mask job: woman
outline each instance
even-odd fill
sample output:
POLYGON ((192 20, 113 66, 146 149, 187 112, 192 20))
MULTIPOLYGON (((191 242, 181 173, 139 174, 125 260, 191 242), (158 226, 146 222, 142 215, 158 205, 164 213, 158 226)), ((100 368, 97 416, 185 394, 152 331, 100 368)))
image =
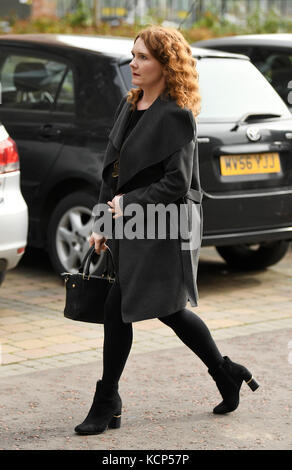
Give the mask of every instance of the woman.
MULTIPOLYGON (((254 391, 258 386, 246 368, 233 362, 226 356, 222 357, 205 323, 193 312, 185 308, 189 299, 193 307, 197 305, 196 277, 201 236, 201 195, 197 151, 197 135, 195 118, 200 112, 200 98, 195 60, 188 44, 180 32, 172 28, 151 25, 136 36, 132 50, 133 59, 130 64, 134 88, 123 98, 117 109, 104 160, 99 206, 106 204, 108 217, 115 222, 115 237, 101 229, 102 215, 95 216, 93 231, 89 241, 99 255, 111 245, 114 256, 116 279, 106 299, 104 325, 103 371, 102 379, 97 382, 93 403, 84 422, 74 429, 79 434, 98 434, 108 428, 120 428, 122 401, 118 391, 118 384, 132 345, 132 323, 151 318, 157 318, 172 329, 177 335, 206 365, 209 373, 215 381, 224 400, 212 411, 222 414, 235 410, 239 403, 239 390, 244 379, 254 391), (164 236, 160 235, 153 221, 157 219, 148 211, 153 205, 171 209, 176 218, 164 218, 164 236), (144 211, 135 221, 139 229, 144 229, 143 236, 133 237, 133 225, 129 219, 130 210, 133 206, 144 211), (155 229, 151 236, 144 236, 150 226, 155 229), (176 238, 171 236, 171 230, 175 227, 179 233, 176 238), (117 235, 122 223, 123 236, 117 235)), ((162 220, 160 211, 158 221, 162 220)))

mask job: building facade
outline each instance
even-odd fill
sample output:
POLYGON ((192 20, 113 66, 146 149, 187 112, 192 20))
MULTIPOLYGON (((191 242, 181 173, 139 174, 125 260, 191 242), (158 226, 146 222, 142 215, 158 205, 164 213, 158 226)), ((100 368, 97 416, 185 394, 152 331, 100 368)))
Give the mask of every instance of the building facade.
POLYGON ((31 18, 33 19, 42 17, 47 16, 58 16, 57 9, 58 4, 58 0, 32 0, 31 3, 31 18))
POLYGON ((193 0, 0 0, 0 18, 6 17, 12 14, 20 18, 30 17, 35 18, 46 16, 55 16, 62 17, 69 13, 75 12, 80 4, 84 5, 86 9, 103 21, 119 19, 129 22, 139 21, 143 22, 151 20, 152 17, 159 17, 171 23, 178 24, 183 22, 188 26, 199 19, 203 13, 209 10, 221 16, 226 15, 243 18, 247 15, 252 13, 256 8, 260 8, 264 13, 272 9, 277 12, 285 16, 292 16, 292 0, 197 0, 196 2, 193 0))

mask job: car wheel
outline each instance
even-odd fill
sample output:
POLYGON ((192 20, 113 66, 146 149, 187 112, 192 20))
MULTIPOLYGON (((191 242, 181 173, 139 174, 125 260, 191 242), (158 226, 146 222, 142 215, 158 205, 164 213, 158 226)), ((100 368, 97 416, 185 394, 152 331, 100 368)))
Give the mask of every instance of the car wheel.
MULTIPOLYGON (((98 199, 93 194, 82 192, 77 192, 67 196, 59 202, 51 216, 48 227, 48 242, 47 246, 51 262, 53 267, 57 273, 66 272, 77 273, 83 258, 89 248, 89 240, 92 230, 92 210, 98 199)), ((90 268, 91 273, 97 269, 102 257, 94 254, 90 268)))
POLYGON ((241 245, 216 247, 216 249, 229 266, 235 268, 251 270, 262 269, 277 263, 286 255, 289 244, 287 241, 280 240, 282 241, 268 242, 262 243, 255 245, 247 245, 245 244, 241 245))
POLYGON ((0 287, 3 282, 5 277, 6 271, 0 271, 0 287))

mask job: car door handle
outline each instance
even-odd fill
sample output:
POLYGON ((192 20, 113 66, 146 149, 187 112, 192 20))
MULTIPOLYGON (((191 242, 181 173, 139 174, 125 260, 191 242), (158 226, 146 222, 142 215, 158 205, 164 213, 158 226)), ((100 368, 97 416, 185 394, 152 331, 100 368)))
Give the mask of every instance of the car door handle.
POLYGON ((111 131, 111 128, 109 127, 98 129, 100 128, 95 127, 95 128, 87 130, 87 135, 91 137, 93 136, 96 137, 101 138, 108 137, 111 131))
POLYGON ((44 124, 40 129, 39 134, 44 137, 52 137, 57 136, 61 134, 61 129, 60 129, 49 124, 44 124))

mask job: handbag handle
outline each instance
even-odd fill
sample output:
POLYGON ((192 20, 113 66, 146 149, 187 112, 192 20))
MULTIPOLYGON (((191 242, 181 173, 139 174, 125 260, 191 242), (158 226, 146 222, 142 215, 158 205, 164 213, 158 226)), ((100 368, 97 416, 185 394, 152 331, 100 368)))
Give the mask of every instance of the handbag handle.
POLYGON ((87 252, 84 257, 78 270, 79 273, 83 273, 84 272, 84 268, 86 261, 90 255, 90 259, 91 257, 95 248, 95 247, 96 246, 92 245, 87 252))
MULTIPOLYGON (((91 261, 91 259, 93 255, 95 250, 95 246, 93 245, 92 245, 84 257, 81 264, 79 269, 79 273, 83 273, 85 276, 89 276, 89 268, 91 261)), ((113 256, 112 252, 108 246, 107 244, 107 249, 106 251, 109 251, 109 256, 105 251, 105 253, 104 254, 106 263, 105 264, 105 268, 103 274, 109 275, 113 278, 114 271, 113 266, 114 268, 113 256), (112 266, 110 266, 109 261, 109 257, 110 255, 111 259, 111 262, 112 266)))
POLYGON ((106 259, 106 265, 103 275, 109 276, 110 278, 114 278, 115 276, 115 271, 114 266, 113 255, 111 250, 107 244, 107 249, 104 255, 105 255, 106 259), (108 250, 108 254, 107 252, 108 250), (110 259, 110 263, 109 261, 110 259))

